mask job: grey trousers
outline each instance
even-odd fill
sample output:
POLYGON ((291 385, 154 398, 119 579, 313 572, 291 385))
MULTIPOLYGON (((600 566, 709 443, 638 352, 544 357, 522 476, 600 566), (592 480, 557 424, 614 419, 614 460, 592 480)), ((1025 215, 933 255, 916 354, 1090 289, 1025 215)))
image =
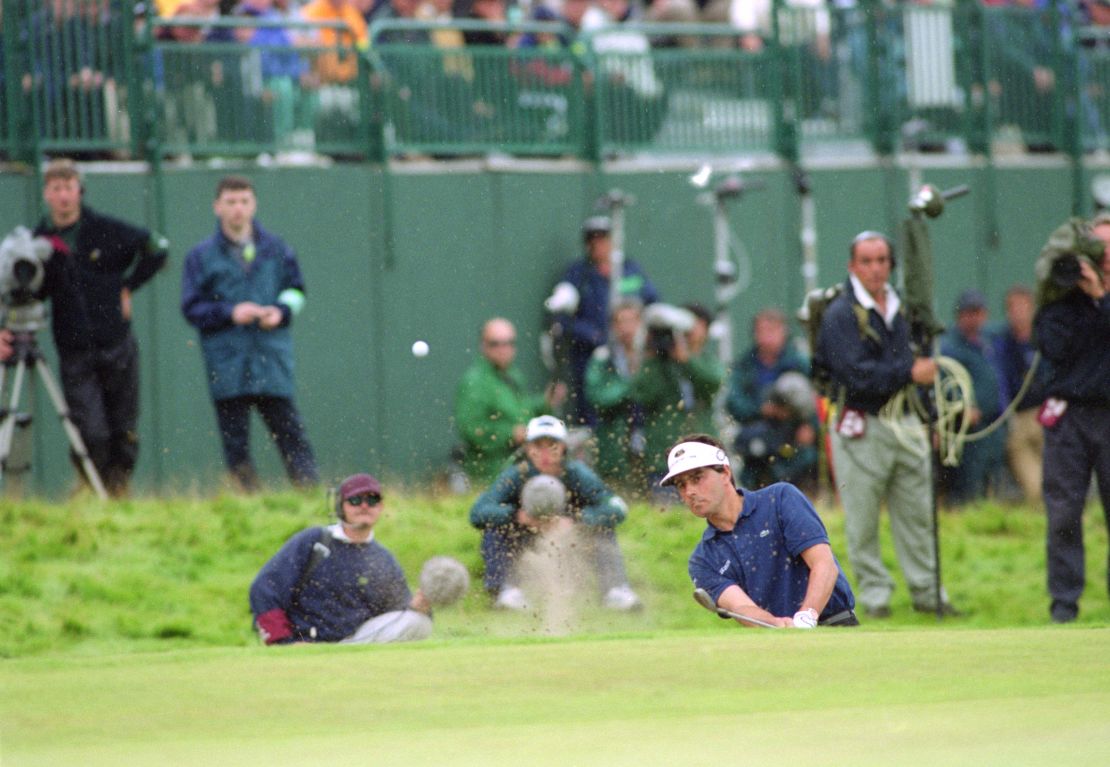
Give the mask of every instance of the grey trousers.
POLYGON ((411 609, 383 613, 366 621, 351 635, 343 639, 340 643, 384 643, 422 640, 429 637, 433 628, 432 620, 428 615, 411 609))
POLYGON ((896 554, 915 606, 924 610, 935 609, 936 603, 934 546, 932 531, 932 510, 931 457, 924 429, 916 418, 907 415, 899 423, 897 432, 875 416, 867 415, 865 435, 849 440, 832 430, 832 448, 837 487, 844 510, 849 559, 856 581, 857 603, 868 609, 888 606, 895 583, 881 560, 879 525, 882 502, 886 500, 896 554))

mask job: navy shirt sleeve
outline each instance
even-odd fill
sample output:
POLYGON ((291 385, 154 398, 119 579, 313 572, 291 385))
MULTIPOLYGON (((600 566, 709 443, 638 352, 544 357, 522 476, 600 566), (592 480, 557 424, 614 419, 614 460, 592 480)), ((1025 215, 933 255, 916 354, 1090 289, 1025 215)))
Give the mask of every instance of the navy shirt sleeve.
POLYGON ((829 544, 829 540, 824 526, 811 502, 798 488, 789 484, 783 483, 775 487, 779 490, 777 501, 780 505, 779 518, 788 553, 793 557, 797 557, 806 550, 817 544, 829 544))

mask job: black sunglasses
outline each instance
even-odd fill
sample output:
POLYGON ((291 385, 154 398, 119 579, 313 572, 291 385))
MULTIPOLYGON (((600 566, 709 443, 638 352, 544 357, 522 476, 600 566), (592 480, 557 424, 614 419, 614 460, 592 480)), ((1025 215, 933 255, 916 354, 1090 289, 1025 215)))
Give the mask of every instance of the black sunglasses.
POLYGON ((350 496, 345 499, 345 503, 354 506, 359 506, 364 504, 370 506, 375 506, 379 504, 382 499, 381 495, 372 493, 366 493, 366 494, 350 496))

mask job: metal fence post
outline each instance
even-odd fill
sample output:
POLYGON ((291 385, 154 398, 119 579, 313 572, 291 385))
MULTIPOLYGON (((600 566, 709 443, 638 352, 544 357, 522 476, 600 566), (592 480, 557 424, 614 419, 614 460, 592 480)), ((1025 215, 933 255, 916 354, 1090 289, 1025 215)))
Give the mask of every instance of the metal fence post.
POLYGON ((883 69, 890 64, 886 55, 887 41, 880 28, 881 17, 890 12, 882 7, 881 0, 864 0, 863 5, 866 23, 867 51, 866 87, 864 107, 868 118, 865 122, 866 130, 875 151, 882 156, 892 154, 894 150, 893 121, 883 108, 884 99, 881 90, 884 82, 883 69))
POLYGON ((27 41, 20 31, 25 26, 26 9, 24 3, 19 0, 0 0, 3 19, 2 30, 3 60, 0 64, 4 72, 4 91, 5 107, 3 111, 4 125, 0 134, 7 140, 0 143, 0 147, 6 144, 10 157, 14 160, 29 162, 33 161, 33 152, 29 141, 30 133, 28 129, 29 105, 22 92, 22 83, 25 73, 23 64, 27 61, 26 49, 27 41))
POLYGON ((965 139, 970 152, 989 156, 991 152, 990 139, 992 119, 991 100, 989 89, 989 76, 991 72, 990 49, 985 37, 984 13, 977 0, 959 0, 954 12, 958 34, 962 39, 965 52, 964 61, 964 80, 965 86, 964 101, 967 118, 965 125, 965 139))
POLYGON ((782 40, 782 32, 780 15, 784 7, 784 0, 773 0, 771 17, 774 54, 771 58, 771 64, 774 69, 772 80, 775 84, 772 111, 775 132, 774 137, 776 153, 785 161, 792 164, 797 162, 799 154, 797 125, 801 109, 801 59, 798 45, 784 46, 782 40))
POLYGON ((582 108, 580 113, 582 118, 579 154, 581 158, 595 163, 600 162, 604 137, 604 122, 602 118, 601 100, 597 93, 598 84, 595 79, 586 77, 587 72, 596 72, 596 60, 591 39, 584 43, 580 41, 573 57, 573 73, 575 88, 581 95, 582 108))
POLYGON ((376 71, 371 55, 364 51, 358 51, 358 66, 357 85, 359 97, 359 125, 360 141, 368 160, 375 162, 384 162, 385 158, 383 126, 383 121, 376 96, 380 89, 376 85, 376 71))
POLYGON ((1064 18, 1068 11, 1063 0, 1053 0, 1050 20, 1053 43, 1053 69, 1057 84, 1054 108, 1055 114, 1054 126, 1055 140, 1069 158, 1071 169, 1072 190, 1071 210, 1073 215, 1079 215, 1084 207, 1085 195, 1082 163, 1083 145, 1081 112, 1083 108, 1082 83, 1077 45, 1079 41, 1073 18, 1064 18))

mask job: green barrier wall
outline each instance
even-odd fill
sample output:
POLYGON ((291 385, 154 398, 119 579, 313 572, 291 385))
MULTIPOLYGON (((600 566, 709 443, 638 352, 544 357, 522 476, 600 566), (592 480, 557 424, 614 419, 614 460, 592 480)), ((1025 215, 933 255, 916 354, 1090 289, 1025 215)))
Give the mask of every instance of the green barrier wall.
MULTIPOLYGON (((456 380, 477 351, 477 330, 484 319, 499 313, 516 322, 520 332, 519 359, 536 388, 544 382, 536 342, 542 326, 542 301, 566 265, 579 255, 578 227, 599 193, 618 187, 636 197, 626 216, 626 252, 643 264, 669 302, 713 301, 711 209, 700 204, 687 176, 696 168, 638 170, 535 163, 500 172, 466 165, 401 169, 386 175, 374 165, 340 165, 324 169, 241 169, 257 184, 261 222, 284 236, 298 251, 307 283, 308 304, 294 325, 299 400, 325 479, 367 468, 396 480, 425 481, 444 469, 454 438, 450 417, 456 380), (431 355, 417 360, 409 351, 417 338, 430 343, 431 355)), ((178 306, 181 266, 186 250, 214 230, 211 201, 221 169, 167 170, 160 180, 146 172, 90 169, 86 173, 86 203, 157 229, 161 220, 172 243, 170 267, 136 296, 136 328, 143 356, 142 448, 136 485, 140 491, 212 492, 222 480, 222 462, 195 332, 182 319, 178 306)), ((931 224, 937 259, 938 316, 947 321, 957 292, 972 285, 988 293, 994 319, 1001 319, 1001 295, 1014 281, 1032 282, 1032 262, 1049 231, 1069 214, 1072 174, 1063 162, 1032 167, 929 167, 919 177, 942 188, 966 182, 974 190, 931 224)), ((746 347, 750 317, 763 305, 798 306, 804 292, 798 231, 799 203, 789 171, 774 168, 745 174, 767 184, 732 205, 731 225, 750 257, 752 283, 733 305, 737 349, 746 347)), ((911 174, 901 167, 814 168, 810 174, 817 208, 820 284, 843 280, 847 241, 862 228, 881 228, 893 233, 909 196, 911 174)), ((35 408, 34 489, 55 495, 74 486, 62 432, 40 388, 35 408)), ((40 205, 35 177, 5 172, 0 175, 0 231, 32 221, 40 205)), ((265 477, 284 483, 276 452, 254 422, 254 454, 265 477)), ((53 366, 52 342, 46 329, 39 339, 53 366)))

